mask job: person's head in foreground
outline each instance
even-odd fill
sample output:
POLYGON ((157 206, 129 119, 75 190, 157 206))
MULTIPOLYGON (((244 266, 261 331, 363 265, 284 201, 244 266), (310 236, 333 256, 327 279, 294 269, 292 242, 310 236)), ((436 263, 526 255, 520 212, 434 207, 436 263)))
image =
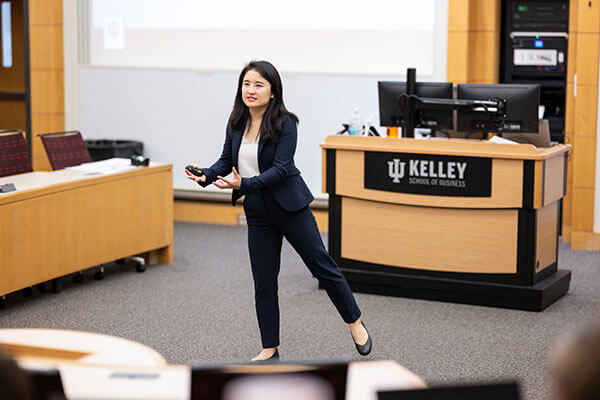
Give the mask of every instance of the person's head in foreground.
POLYGON ((553 352, 551 362, 551 370, 553 386, 553 400, 600 400, 600 320, 595 323, 574 332, 560 341, 553 352))

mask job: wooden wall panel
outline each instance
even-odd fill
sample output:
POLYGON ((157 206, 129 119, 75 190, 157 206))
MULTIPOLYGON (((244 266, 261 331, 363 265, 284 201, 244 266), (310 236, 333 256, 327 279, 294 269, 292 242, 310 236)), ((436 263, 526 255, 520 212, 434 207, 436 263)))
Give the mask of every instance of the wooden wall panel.
POLYGON ((24 100, 0 100, 0 130, 11 129, 18 129, 25 130, 26 124, 26 104, 24 100))
POLYGON ((30 57, 31 63, 30 73, 31 91, 31 117, 33 165, 35 170, 52 170, 40 139, 36 134, 64 130, 64 74, 63 45, 62 0, 29 0, 30 57))
MULTIPOLYGON (((62 70, 52 69, 44 69, 32 70, 31 83, 31 90, 32 94, 31 103, 32 110, 34 114, 47 113, 64 113, 64 76, 62 70)), ((34 132, 38 129, 34 128, 34 132)))
POLYGON ((572 222, 571 226, 573 230, 593 232, 594 188, 586 188, 574 187, 572 191, 573 196, 572 215, 572 222))
POLYGON ((499 39, 500 25, 500 0, 449 0, 449 6, 447 66, 447 80, 456 83, 498 83, 499 67, 499 49, 500 43, 499 39))
POLYGON ((490 52, 489 49, 499 49, 499 33, 494 31, 476 31, 469 34, 469 47, 472 56, 469 57, 469 83, 497 83, 499 72, 499 52, 490 52), (482 56, 474 56, 477 54, 482 56))
POLYGON ((42 25, 51 24, 62 25, 63 19, 62 0, 29 0, 30 7, 29 14, 30 24, 35 25, 42 25))
POLYGON ((62 25, 32 25, 30 31, 30 51, 31 57, 30 62, 31 68, 36 70, 41 69, 47 69, 58 70, 62 69, 63 65, 62 25))
POLYGON ((588 231, 579 231, 573 230, 571 233, 571 247, 575 249, 581 249, 592 250, 594 245, 593 240, 593 233, 588 231))
POLYGON ((468 56, 469 36, 469 32, 448 32, 448 45, 447 80, 457 84, 468 83, 468 56))
POLYGON ((470 0, 450 0, 448 10, 448 32, 467 32, 469 25, 469 4, 470 0))
POLYGON ((500 32, 500 1, 490 0, 471 0, 471 6, 469 9, 469 26, 471 31, 483 31, 500 32))
MULTIPOLYGON (((598 60, 599 38, 598 33, 584 33, 578 32, 576 47, 577 45, 576 65, 577 81, 578 85, 598 85, 598 60)), ((579 89, 577 94, 579 96, 579 89)))
POLYGON ((578 15, 579 3, 580 0, 569 0, 569 32, 576 32, 577 30, 578 15))
POLYGON ((588 167, 595 162, 596 146, 596 138, 592 137, 582 137, 576 136, 574 142, 574 146, 577 150, 573 155, 573 183, 574 187, 583 188, 594 188, 595 184, 595 176, 594 169, 588 167))
POLYGON ((573 145, 573 150, 568 164, 567 183, 567 194, 563 202, 563 241, 570 242, 573 249, 584 250, 594 250, 593 239, 594 191, 595 184, 596 144, 598 94, 598 78, 600 35, 600 1, 570 0, 569 45, 568 54, 565 141, 573 145))
POLYGON ((575 10, 571 10, 572 14, 576 14, 576 21, 577 31, 581 33, 595 33, 599 32, 600 24, 600 2, 596 1, 587 1, 587 0, 582 3, 581 0, 575 10))
POLYGON ((578 231, 573 231, 571 246, 574 248, 585 249, 595 251, 600 251, 600 232, 578 231))
MULTIPOLYGON (((567 185, 567 190, 568 196, 563 197, 563 212, 562 216, 563 222, 563 227, 564 229, 565 225, 569 225, 570 227, 570 223, 572 219, 572 186, 567 185), (569 221, 566 224, 565 221, 569 221)), ((563 241, 567 241, 568 242, 564 237, 564 230, 563 232, 563 241)))
POLYGON ((574 131, 576 136, 596 137, 597 98, 598 100, 597 86, 586 85, 578 84, 577 89, 577 95, 574 99, 575 114, 574 119, 574 131))
POLYGON ((574 87, 574 83, 567 83, 566 92, 565 125, 565 133, 573 133, 575 130, 575 106, 574 87))

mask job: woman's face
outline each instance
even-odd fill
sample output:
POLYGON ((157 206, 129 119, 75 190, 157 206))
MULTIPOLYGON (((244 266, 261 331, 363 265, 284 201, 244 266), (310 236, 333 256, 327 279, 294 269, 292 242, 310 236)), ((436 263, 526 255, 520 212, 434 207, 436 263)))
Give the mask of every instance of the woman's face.
POLYGON ((248 70, 243 78, 241 90, 242 92, 242 98, 245 105, 250 108, 254 108, 267 107, 272 97, 271 86, 269 82, 259 73, 255 70, 248 70))

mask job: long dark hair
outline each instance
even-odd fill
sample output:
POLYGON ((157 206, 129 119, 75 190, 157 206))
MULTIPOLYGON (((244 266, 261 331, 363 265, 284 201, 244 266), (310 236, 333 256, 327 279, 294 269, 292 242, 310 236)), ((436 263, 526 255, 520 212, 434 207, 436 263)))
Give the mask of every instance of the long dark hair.
POLYGON ((299 121, 297 116, 286 108, 283 101, 281 77, 275 67, 269 61, 251 61, 241 72, 239 76, 237 90, 233 108, 228 121, 229 134, 232 135, 234 130, 244 130, 249 119, 250 115, 248 107, 244 104, 242 96, 242 86, 243 80, 247 72, 251 70, 255 70, 265 79, 270 83, 273 97, 269 103, 263 117, 259 132, 261 140, 275 142, 279 141, 278 140, 281 129, 281 120, 286 115, 290 116, 296 123, 299 121))

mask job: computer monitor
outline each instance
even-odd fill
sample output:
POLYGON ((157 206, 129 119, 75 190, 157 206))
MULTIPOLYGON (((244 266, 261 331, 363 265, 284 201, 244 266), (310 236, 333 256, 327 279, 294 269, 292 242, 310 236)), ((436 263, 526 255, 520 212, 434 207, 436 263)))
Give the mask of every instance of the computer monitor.
POLYGON ((328 400, 341 400, 345 399, 348 363, 344 361, 315 361, 317 362, 279 363, 228 365, 192 365, 191 380, 191 400, 241 400, 251 395, 273 396, 277 397, 278 391, 305 390, 308 398, 328 400), (260 391, 264 388, 268 389, 266 393, 260 391))
POLYGON ((535 84, 458 84, 457 89, 457 99, 464 100, 488 100, 499 99, 505 101, 504 116, 493 116, 485 111, 485 107, 481 106, 472 110, 458 109, 457 114, 457 132, 496 132, 500 133, 509 132, 538 132, 538 113, 540 93, 539 85, 535 84))
POLYGON ((424 389, 408 390, 384 391, 378 392, 378 400, 479 400, 483 399, 490 400, 520 400, 518 384, 514 382, 509 383, 495 383, 436 387, 424 389))
MULTIPOLYGON (((406 93, 407 82, 395 81, 379 81, 378 85, 380 120, 380 126, 405 126, 405 120, 404 111, 400 105, 400 96, 406 93)), ((416 122, 417 127, 436 129, 443 128, 453 129, 453 114, 452 110, 420 110, 416 122)), ((423 98, 434 98, 453 99, 453 85, 449 82, 416 82, 415 89, 417 96, 423 98)))
POLYGON ((58 369, 54 368, 48 368, 27 366, 23 368, 29 376, 30 381, 32 384, 34 399, 45 400, 59 400, 66 399, 60 373, 58 369))

